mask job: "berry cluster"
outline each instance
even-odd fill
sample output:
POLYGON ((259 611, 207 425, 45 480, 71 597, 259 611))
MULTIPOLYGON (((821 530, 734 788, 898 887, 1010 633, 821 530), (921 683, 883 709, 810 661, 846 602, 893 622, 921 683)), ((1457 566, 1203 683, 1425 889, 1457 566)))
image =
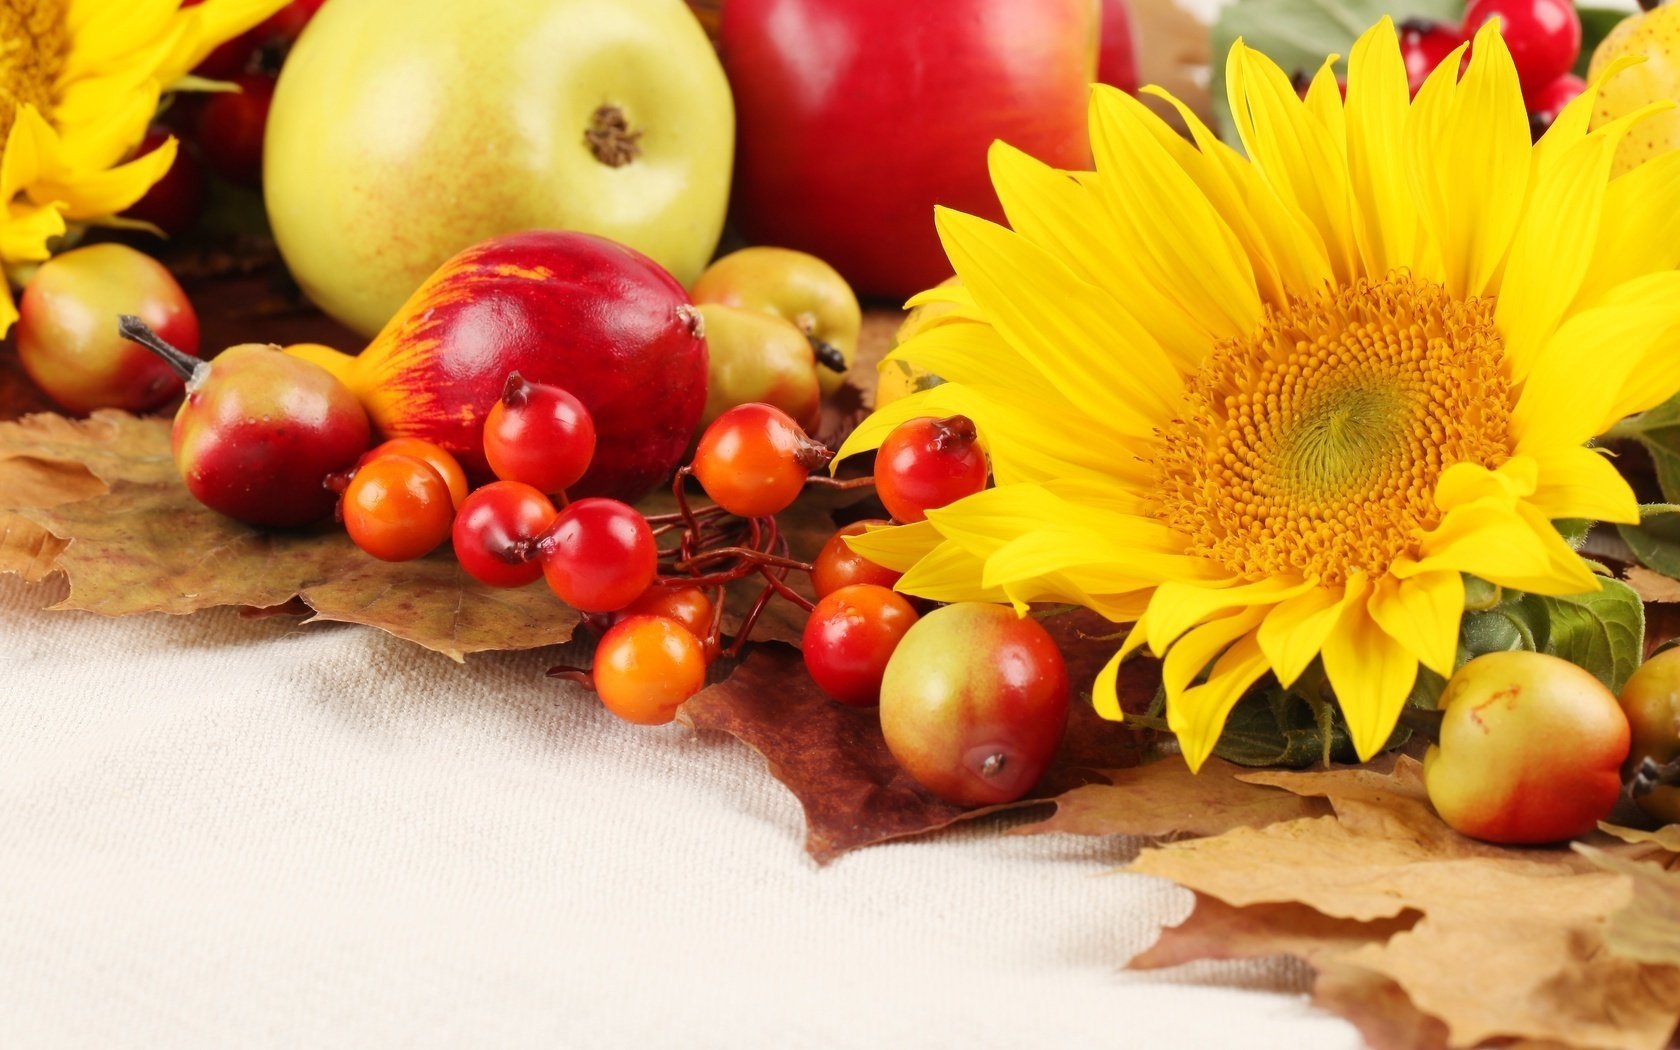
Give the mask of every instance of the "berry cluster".
POLYGON ((1495 17, 1515 65, 1530 118, 1531 131, 1537 139, 1551 124, 1566 105, 1584 90, 1584 82, 1571 72, 1579 57, 1582 44, 1582 24, 1571 0, 1474 0, 1467 7, 1463 21, 1457 25, 1425 19, 1410 20, 1400 25, 1400 43, 1411 92, 1415 96, 1431 72, 1458 48, 1472 39, 1477 29, 1495 17))

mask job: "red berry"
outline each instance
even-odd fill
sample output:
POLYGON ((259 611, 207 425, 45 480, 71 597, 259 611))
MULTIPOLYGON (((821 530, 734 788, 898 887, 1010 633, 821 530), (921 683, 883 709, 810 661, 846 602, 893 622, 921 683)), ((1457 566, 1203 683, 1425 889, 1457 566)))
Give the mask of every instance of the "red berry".
POLYGON ((890 433, 878 451, 874 472, 877 494, 895 520, 908 523, 924 520, 927 511, 943 507, 986 488, 987 464, 972 421, 961 415, 944 419, 920 418, 907 421, 890 433))
POLYGON ((387 454, 359 466, 343 495, 340 513, 353 543, 369 554, 384 561, 406 561, 427 555, 450 537, 454 506, 446 480, 426 461, 406 455, 387 454))
POLYGON ((591 678, 604 707, 620 718, 636 724, 658 725, 671 722, 679 706, 704 686, 706 663, 700 641, 678 622, 659 616, 638 615, 625 619, 609 629, 598 644, 594 657, 591 678))
POLYGON ((886 526, 889 522, 873 520, 855 522, 840 529, 828 539, 814 561, 811 579, 816 596, 820 599, 844 587, 856 584, 871 584, 891 588, 903 574, 875 564, 850 549, 845 537, 861 535, 871 526, 886 526))
POLYGON ((459 508, 453 528, 453 540, 456 557, 464 570, 476 580, 494 587, 516 587, 531 583, 543 574, 542 566, 536 557, 536 543, 557 518, 555 509, 547 497, 535 488, 515 482, 494 482, 470 494, 459 508))
POLYGON ((230 181, 245 185, 257 185, 261 178, 263 141, 275 78, 261 74, 243 74, 232 79, 241 91, 216 93, 203 100, 196 120, 195 139, 211 169, 230 181))
POLYGON ((437 444, 422 439, 405 437, 390 439, 371 449, 358 460, 358 468, 374 459, 388 455, 408 456, 421 460, 431 466, 445 482, 448 487, 454 507, 458 510, 468 495, 468 483, 463 470, 452 454, 437 444))
POLYGON ((1531 131, 1536 140, 1548 129, 1565 107, 1585 90, 1585 82, 1572 74, 1565 74, 1537 93, 1529 106, 1531 131))
POLYGON ((483 445, 488 463, 498 478, 526 483, 546 493, 560 493, 574 485, 587 472, 594 455, 597 437, 593 419, 584 404, 568 392, 555 386, 528 382, 516 371, 508 376, 501 398, 491 409, 484 424, 483 445))
POLYGON ((714 609, 713 604, 700 588, 689 586, 665 586, 656 583, 629 605, 615 614, 614 623, 635 615, 661 616, 676 621, 698 638, 704 639, 710 634, 714 609))
POLYGON ((802 639, 803 660, 814 681, 833 699, 852 706, 870 706, 878 704, 882 679, 888 662, 903 636, 917 620, 917 614, 903 597, 884 587, 862 584, 843 587, 819 601, 807 620, 802 639))
POLYGON ((573 502, 562 511, 540 543, 542 571, 555 594, 568 605, 583 612, 604 613, 621 610, 641 596, 656 578, 658 554, 656 542, 648 522, 630 506, 616 500, 596 497, 573 502))
POLYGON ((1406 20, 1399 27, 1399 41, 1411 95, 1415 97, 1427 77, 1466 39, 1457 26, 1422 18, 1406 20))
POLYGON ((1492 18, 1500 18, 1500 32, 1511 53, 1525 98, 1533 100, 1539 92, 1572 69, 1578 59, 1582 42, 1582 25, 1571 0, 1475 0, 1466 10, 1462 33, 1466 39, 1472 38, 1476 30, 1492 18))
MULTIPOLYGON (((203 163, 195 146, 188 142, 178 141, 175 159, 163 178, 149 188, 142 198, 123 213, 124 217, 152 223, 171 236, 178 236, 187 232, 197 223, 205 202, 206 178, 203 163)), ((168 129, 154 127, 147 134, 136 151, 136 156, 149 153, 163 144, 169 137, 168 129)))
POLYGON ((710 424, 700 439, 693 463, 694 473, 709 497, 731 514, 750 518, 777 514, 793 503, 802 490, 810 471, 827 464, 833 453, 810 438, 789 415, 768 404, 752 403, 729 409, 710 424))

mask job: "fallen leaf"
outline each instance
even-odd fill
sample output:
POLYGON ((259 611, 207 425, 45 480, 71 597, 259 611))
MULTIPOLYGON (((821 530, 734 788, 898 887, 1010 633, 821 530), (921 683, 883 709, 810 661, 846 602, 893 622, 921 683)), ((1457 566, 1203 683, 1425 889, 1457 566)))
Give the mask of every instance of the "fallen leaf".
POLYGON ((1680 854, 1680 824, 1669 824, 1653 830, 1645 830, 1604 823, 1600 823, 1600 830, 1626 843, 1638 845, 1653 845, 1666 852, 1680 854))
POLYGON ((1680 874, 1656 864, 1642 863, 1579 843, 1574 848, 1598 867, 1629 877, 1632 887, 1630 900, 1610 914, 1605 930, 1605 940, 1611 951, 1623 957, 1646 963, 1680 966, 1680 874))
MULTIPOLYGON (((851 707, 830 701, 810 679, 797 652, 783 645, 756 646, 727 679, 704 690, 683 705, 678 718, 697 731, 720 731, 736 737, 765 756, 772 774, 793 792, 804 809, 807 826, 806 850, 819 863, 826 863, 852 849, 927 832, 991 812, 1042 802, 1101 778, 1101 771, 1135 766, 1147 758, 1154 735, 1100 719, 1085 700, 1075 700, 1062 750, 1030 797, 1009 806, 966 808, 936 798, 904 773, 885 746, 876 709, 851 707)), ((1110 647, 1085 639, 1081 632, 1093 625, 1085 615, 1066 615, 1045 622, 1065 654, 1076 693, 1087 692, 1110 647)), ((1140 659, 1127 665, 1120 684, 1134 711, 1146 707, 1160 681, 1157 665, 1140 659)))
POLYGON ((1013 829, 1016 835, 1061 832, 1081 835, 1190 836, 1215 835, 1237 827, 1259 827, 1276 822, 1329 813, 1329 804, 1238 779, 1244 768, 1211 758, 1196 775, 1191 773, 1181 756, 1174 755, 1140 767, 1104 772, 1108 783, 1083 785, 1055 799, 1056 812, 1044 821, 1013 829))
MULTIPOLYGON (((1440 1020, 1419 1011, 1400 985, 1390 978, 1331 958, 1318 963, 1311 997, 1313 1004, 1347 1019, 1360 1033, 1370 1050, 1438 1050, 1448 1045, 1448 1029, 1440 1020)), ((1524 1042, 1524 1050, 1543 1050, 1538 1045, 1524 1042)))
POLYGON ((1389 774, 1369 769, 1241 774, 1243 779, 1329 800, 1333 813, 1146 849, 1127 870, 1170 878, 1200 895, 1183 934, 1165 934, 1164 946, 1140 956, 1146 966, 1238 950, 1248 954, 1292 954, 1333 975, 1318 998, 1328 1009, 1366 1009, 1359 1023, 1399 1046, 1422 1046, 1430 1027, 1405 1009, 1439 1020, 1450 1046, 1472 1046, 1494 1039, 1526 1038, 1624 1050, 1652 1050, 1664 1046, 1680 1012, 1680 969, 1643 963, 1608 951, 1606 921, 1629 897, 1627 876, 1595 868, 1568 850, 1511 850, 1465 839, 1444 826, 1420 793, 1418 763, 1402 756, 1389 774), (1381 1007, 1356 1007, 1359 990, 1381 994, 1381 1007), (1236 948, 1218 946, 1226 929, 1236 948))
POLYGON ((1626 583, 1647 603, 1669 603, 1680 602, 1680 581, 1642 566, 1632 565, 1625 570, 1623 577, 1626 583))

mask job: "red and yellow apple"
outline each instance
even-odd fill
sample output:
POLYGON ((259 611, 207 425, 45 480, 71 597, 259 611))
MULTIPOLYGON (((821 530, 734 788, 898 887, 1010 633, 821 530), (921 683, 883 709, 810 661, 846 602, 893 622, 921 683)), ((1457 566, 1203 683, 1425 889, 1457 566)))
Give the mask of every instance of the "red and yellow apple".
POLYGON ((19 306, 17 353, 26 372, 41 389, 67 412, 84 413, 106 407, 141 413, 159 407, 180 393, 183 383, 166 364, 145 349, 123 339, 118 332, 119 315, 137 315, 166 340, 190 355, 198 354, 200 323, 185 294, 166 268, 152 258, 123 245, 108 243, 79 248, 59 255, 42 264, 24 290, 19 306))
POLYGON ((1461 833, 1481 840, 1511 844, 1544 844, 1586 834, 1608 815, 1621 789, 1621 767, 1630 750, 1629 722, 1612 692, 1588 671, 1558 657, 1527 651, 1487 653, 1468 662, 1450 678, 1438 703, 1443 714, 1438 743, 1429 748, 1423 764, 1428 797, 1446 823, 1461 833))

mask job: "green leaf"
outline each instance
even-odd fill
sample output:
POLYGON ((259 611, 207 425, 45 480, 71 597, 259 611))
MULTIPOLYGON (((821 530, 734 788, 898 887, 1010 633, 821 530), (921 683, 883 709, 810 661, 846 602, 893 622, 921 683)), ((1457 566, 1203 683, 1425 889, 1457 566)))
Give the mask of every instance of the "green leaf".
POLYGON ((1237 38, 1270 57, 1287 73, 1315 74, 1330 53, 1346 56, 1356 38, 1387 14, 1398 23, 1413 16, 1457 23, 1463 18, 1463 0, 1239 0, 1222 8, 1211 30, 1212 56, 1211 91, 1214 114, 1221 136, 1240 149, 1224 86, 1226 57, 1237 38))
POLYGON ((1579 56, 1573 71, 1576 75, 1585 78, 1593 55, 1599 45, 1614 27, 1634 12, 1624 9, 1578 6, 1577 10, 1582 26, 1582 41, 1579 56))
POLYGON ((1618 426, 1617 432, 1630 434, 1639 440, 1649 452, 1663 497, 1672 502, 1680 502, 1680 394, 1668 401, 1618 426))
POLYGON ((1311 701, 1300 692, 1274 687, 1249 694, 1232 709, 1214 752, 1217 757, 1241 766, 1299 768, 1330 761, 1358 761, 1343 718, 1332 703, 1311 701))
POLYGON ((1644 604, 1632 588, 1617 580, 1603 580, 1601 591, 1568 597, 1525 596, 1523 602, 1535 611, 1536 640, 1541 651, 1560 657, 1585 668, 1617 694, 1643 658, 1644 624, 1644 604))
POLYGON ((1668 504, 1641 505, 1641 521, 1639 525, 1617 525, 1618 533, 1639 563, 1655 571, 1671 577, 1680 577, 1680 507, 1668 504))

